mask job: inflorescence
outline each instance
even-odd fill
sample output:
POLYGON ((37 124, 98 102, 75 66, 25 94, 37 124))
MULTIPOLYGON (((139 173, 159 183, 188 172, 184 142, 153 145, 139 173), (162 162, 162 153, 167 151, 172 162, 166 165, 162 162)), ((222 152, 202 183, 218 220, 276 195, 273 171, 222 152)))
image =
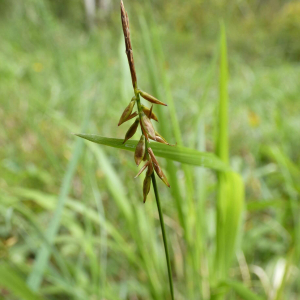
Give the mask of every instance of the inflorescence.
POLYGON ((144 204, 150 190, 151 178, 154 170, 160 179, 169 187, 170 187, 166 177, 158 163, 154 154, 149 144, 149 139, 165 144, 170 145, 154 128, 152 124, 151 119, 158 121, 157 117, 153 111, 153 105, 149 108, 141 104, 140 96, 151 103, 166 106, 168 105, 160 101, 151 95, 143 91, 137 87, 137 78, 135 69, 129 29, 129 19, 122 0, 121 1, 121 17, 123 30, 125 41, 126 53, 128 60, 131 76, 134 91, 134 95, 127 107, 125 109, 120 118, 118 125, 119 126, 125 122, 135 118, 135 120, 128 130, 125 136, 124 143, 133 136, 140 124, 142 135, 136 147, 134 157, 137 166, 139 166, 142 160, 147 162, 145 164, 138 173, 135 178, 140 175, 143 171, 147 169, 145 178, 143 184, 143 198, 144 204), (138 111, 132 112, 136 103, 138 111))

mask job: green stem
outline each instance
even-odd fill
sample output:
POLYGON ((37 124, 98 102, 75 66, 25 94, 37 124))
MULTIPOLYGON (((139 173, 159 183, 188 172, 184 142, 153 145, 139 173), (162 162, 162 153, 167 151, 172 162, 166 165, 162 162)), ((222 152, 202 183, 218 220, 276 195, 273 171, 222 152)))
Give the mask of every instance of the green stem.
POLYGON ((174 295, 173 284, 171 268, 169 254, 167 240, 164 223, 163 214, 161 208, 158 190, 155 176, 154 171, 151 176, 152 178, 152 182, 156 200, 159 216, 161 228, 163 239, 165 252, 168 270, 169 283, 171 295, 172 300, 174 300, 174 295))

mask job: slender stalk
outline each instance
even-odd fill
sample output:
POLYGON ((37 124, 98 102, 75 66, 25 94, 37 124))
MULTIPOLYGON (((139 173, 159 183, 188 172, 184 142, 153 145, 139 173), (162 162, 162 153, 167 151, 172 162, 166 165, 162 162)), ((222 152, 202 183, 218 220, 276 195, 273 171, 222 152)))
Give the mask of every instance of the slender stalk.
MULTIPOLYGON (((121 0, 120 6, 121 8, 121 19, 125 42, 126 52, 127 57, 131 74, 131 77, 138 111, 142 134, 144 135, 146 140, 145 145, 146 156, 149 160, 148 150, 150 141, 148 137, 142 128, 142 113, 143 113, 140 100, 140 92, 137 85, 137 77, 134 64, 133 54, 131 42, 130 38, 129 21, 128 16, 123 3, 123 0, 121 0)), ((155 194, 156 201, 158 209, 161 227, 163 237, 164 247, 166 256, 168 271, 169 282, 171 295, 172 300, 174 300, 174 294, 172 276, 169 255, 167 241, 164 224, 163 215, 161 209, 158 191, 154 172, 152 167, 152 182, 155 194)), ((146 200, 147 195, 149 192, 149 178, 146 173, 146 186, 144 180, 143 194, 144 192, 144 203, 146 200)), ((162 171, 159 167, 157 161, 155 170, 160 178, 169 186, 169 185, 162 171)), ((146 97, 150 102, 158 104, 163 104, 151 95, 147 95, 156 100, 156 102, 152 102, 146 97)), ((151 115, 151 111, 150 113, 148 123, 150 123, 151 115)), ((150 159, 149 161, 152 166, 152 162, 150 159)), ((153 132, 153 136, 155 137, 155 133, 153 132)), ((151 136, 149 132, 150 138, 151 136)))
POLYGON ((154 171, 151 176, 152 178, 152 182, 155 195, 159 216, 161 228, 163 239, 165 252, 167 264, 168 271, 169 283, 171 295, 172 300, 174 300, 174 293, 172 275, 170 261, 168 247, 167 239, 165 229, 163 215, 161 208, 158 190, 155 176, 154 171))

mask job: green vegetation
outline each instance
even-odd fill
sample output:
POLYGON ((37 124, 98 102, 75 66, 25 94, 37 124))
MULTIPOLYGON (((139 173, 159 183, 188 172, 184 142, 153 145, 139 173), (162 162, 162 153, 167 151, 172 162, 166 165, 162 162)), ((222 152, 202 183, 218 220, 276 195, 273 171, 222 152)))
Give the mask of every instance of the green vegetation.
MULTIPOLYGON (((125 3, 130 17, 135 64, 143 88, 168 105, 168 109, 156 109, 159 120, 155 127, 174 147, 151 143, 171 185, 170 190, 157 181, 168 240, 176 299, 273 299, 298 299, 300 295, 300 202, 300 162, 299 145, 300 111, 299 22, 297 1, 274 0, 271 6, 259 1, 207 1, 169 1, 132 1, 125 3)), ((131 83, 120 22, 119 2, 105 15, 99 14, 92 29, 88 29, 82 2, 68 0, 63 7, 59 1, 26 0, 16 4, 12 1, 4 0, 0 4, 0 115, 2 123, 0 136, 0 299, 131 299, 170 299, 165 259, 154 193, 150 192, 146 204, 142 203, 142 178, 132 179, 138 171, 133 158, 134 146, 139 138, 137 134, 123 146, 120 141, 128 128, 117 125, 120 115, 132 97, 131 83), (84 133, 86 139, 96 142, 84 141, 71 133, 84 133)))

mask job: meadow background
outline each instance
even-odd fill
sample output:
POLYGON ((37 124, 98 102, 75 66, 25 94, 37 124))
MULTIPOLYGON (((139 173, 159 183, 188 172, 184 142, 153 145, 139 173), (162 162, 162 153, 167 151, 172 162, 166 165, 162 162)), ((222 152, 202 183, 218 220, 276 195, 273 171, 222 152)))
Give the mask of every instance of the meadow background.
MULTIPOLYGON (((123 138, 129 125, 117 126, 121 113, 133 95, 121 27, 119 1, 99 1, 95 8, 88 6, 94 1, 68 0, 28 0, 18 1, 0 0, 0 290, 0 299, 131 299, 169 299, 165 260, 154 196, 151 190, 146 204, 142 205, 142 179, 132 179, 137 172, 132 153, 86 142, 71 134, 75 132, 93 133, 108 137, 123 138)), ((158 182, 169 241, 176 299, 284 299, 295 300, 300 298, 300 203, 300 137, 300 84, 300 2, 277 0, 150 1, 124 0, 129 15, 135 63, 140 87, 165 102, 175 104, 163 109, 163 120, 156 126, 162 133, 167 131, 170 144, 178 142, 178 131, 172 131, 172 124, 178 122, 183 146, 209 152, 216 152, 217 122, 219 92, 220 20, 224 22, 227 34, 229 111, 228 124, 230 163, 233 170, 241 175, 245 188, 245 205, 233 257, 228 257, 228 271, 223 283, 214 277, 214 253, 216 249, 216 217, 217 177, 214 171, 202 168, 169 163, 160 157, 160 162, 175 185, 168 189, 158 182)))

